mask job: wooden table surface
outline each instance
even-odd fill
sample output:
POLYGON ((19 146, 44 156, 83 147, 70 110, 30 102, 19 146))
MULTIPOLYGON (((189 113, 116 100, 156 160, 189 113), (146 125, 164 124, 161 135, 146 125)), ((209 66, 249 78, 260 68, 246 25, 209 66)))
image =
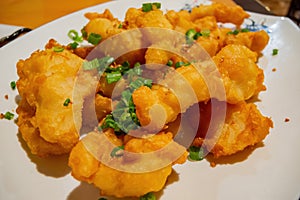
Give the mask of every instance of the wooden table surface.
MULTIPOLYGON (((81 9, 102 3, 111 0, 0 0, 0 24, 4 24, 20 26, 29 28, 33 29, 53 20, 63 16, 81 9)), ((213 1, 224 2, 227 4, 233 5, 234 4, 232 0, 215 0, 213 1)))
POLYGON ((53 20, 63 16, 81 9, 109 1, 110 0, 0 0, 0 24, 5 24, 12 25, 21 26, 33 29, 53 20))

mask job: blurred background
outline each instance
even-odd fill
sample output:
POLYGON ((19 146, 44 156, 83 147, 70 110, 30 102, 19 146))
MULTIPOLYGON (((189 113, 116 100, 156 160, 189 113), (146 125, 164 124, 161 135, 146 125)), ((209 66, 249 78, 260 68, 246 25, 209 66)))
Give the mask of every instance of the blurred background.
POLYGON ((292 0, 258 0, 256 1, 260 2, 267 7, 270 11, 271 12, 276 15, 285 16, 288 14, 289 7, 291 3, 292 0))

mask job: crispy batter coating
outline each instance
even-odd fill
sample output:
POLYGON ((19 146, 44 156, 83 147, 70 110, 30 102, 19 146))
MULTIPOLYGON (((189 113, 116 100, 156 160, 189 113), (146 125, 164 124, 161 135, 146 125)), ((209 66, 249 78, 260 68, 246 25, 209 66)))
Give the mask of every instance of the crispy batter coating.
POLYGON ((269 37, 265 30, 259 30, 261 31, 253 32, 243 32, 236 34, 238 35, 231 34, 227 34, 227 36, 225 40, 225 43, 226 45, 231 44, 238 44, 243 45, 249 48, 249 49, 258 53, 262 51, 268 43, 269 39, 269 37))
MULTIPOLYGON (((166 124, 175 120, 177 115, 183 112, 189 107, 198 102, 207 101, 211 98, 219 98, 220 101, 223 96, 218 93, 218 87, 212 86, 208 87, 206 80, 203 76, 213 76, 213 73, 200 73, 194 66, 190 65, 177 68, 175 73, 169 73, 161 83, 165 87, 159 86, 155 86, 151 89, 146 87, 142 87, 134 91, 133 96, 133 100, 136 107, 136 112, 142 126, 145 126, 151 124, 151 129, 162 127, 162 119, 165 125, 166 124), (188 86, 192 88, 192 92, 188 92, 188 87, 184 86, 187 81, 188 86), (160 111, 164 108, 164 112, 160 111), (150 117, 152 116, 160 116, 158 117, 150 117)), ((214 80, 223 82, 226 96, 226 101, 233 104, 241 102, 248 99, 266 89, 263 83, 264 78, 263 71, 256 65, 257 55, 246 47, 241 45, 226 45, 213 59, 218 69, 212 69, 212 71, 218 70, 220 73, 220 77, 216 76, 214 80)))
POLYGON ((266 88, 263 84, 264 78, 263 70, 258 67, 255 62, 257 61, 257 53, 253 52, 246 47, 241 45, 226 45, 213 59, 217 66, 219 71, 220 71, 225 88, 226 92, 226 98, 228 102, 234 104, 248 99, 256 95, 260 92, 266 90, 266 88))
POLYGON ((237 5, 235 6, 228 6, 224 4, 220 3, 214 3, 210 5, 201 5, 198 7, 194 7, 191 12, 191 18, 194 22, 194 20, 208 16, 215 16, 218 22, 222 22, 224 23, 229 22, 239 26, 243 23, 244 19, 249 17, 249 14, 244 11, 241 7, 237 5))
MULTIPOLYGON (((153 192, 161 190, 164 186, 168 176, 171 174, 172 168, 172 164, 169 165, 154 171, 143 173, 132 173, 118 170, 105 165, 96 159, 87 149, 81 140, 73 149, 70 155, 69 161, 69 165, 72 169, 72 174, 76 179, 86 181, 93 184, 100 189, 101 195, 106 195, 120 197, 139 197, 149 192, 153 192)), ((135 138, 131 137, 123 144, 126 151, 137 153, 143 153, 155 151, 165 146, 172 141, 172 133, 159 133, 148 138, 135 138)), ((105 133, 114 144, 119 146, 123 143, 121 139, 117 139, 113 133, 108 130, 105 133)), ((175 163, 181 163, 185 162, 187 154, 185 152, 175 163)), ((124 156, 119 159, 125 159, 124 156)))
MULTIPOLYGON (((225 121, 221 121, 217 119, 212 118, 211 111, 212 113, 212 105, 217 110, 225 105, 215 100, 213 104, 211 102, 199 104, 200 109, 200 122, 198 123, 191 119, 191 126, 196 126, 194 125, 199 124, 198 134, 197 135, 203 143, 204 147, 210 150, 214 157, 226 156, 231 155, 243 150, 248 146, 252 146, 260 142, 262 142, 269 133, 269 129, 273 127, 273 123, 271 119, 262 115, 255 104, 251 103, 242 102, 238 104, 226 104, 226 116, 225 121), (207 136, 208 129, 213 129, 215 134, 207 136)), ((187 111, 193 113, 193 107, 187 111)), ((196 138, 194 144, 197 144, 197 140, 196 138)))
POLYGON ((133 8, 129 8, 126 13, 124 25, 129 29, 134 28, 153 27, 164 28, 172 29, 173 28, 171 24, 165 16, 163 12, 164 11, 162 11, 158 9, 154 9, 148 12, 144 12, 140 9, 133 8))
POLYGON ((68 153, 78 141, 78 135, 76 126, 82 122, 75 124, 73 115, 72 98, 72 93, 77 72, 81 66, 83 60, 82 59, 66 50, 62 52, 54 52, 52 48, 47 50, 34 52, 31 57, 25 60, 20 60, 17 64, 17 71, 20 79, 17 82, 17 86, 21 99, 17 112, 19 116, 18 121, 19 130, 31 150, 32 153, 41 156, 46 156, 52 154, 61 154, 68 153), (66 106, 63 105, 68 97, 72 102, 66 106))
POLYGON ((118 19, 113 17, 112 13, 107 9, 102 13, 101 14, 95 13, 86 13, 85 15, 90 21, 85 25, 84 30, 86 31, 87 35, 87 36, 91 34, 92 33, 100 34, 103 40, 111 36, 119 33, 122 32, 122 28, 120 28, 121 23, 118 19))

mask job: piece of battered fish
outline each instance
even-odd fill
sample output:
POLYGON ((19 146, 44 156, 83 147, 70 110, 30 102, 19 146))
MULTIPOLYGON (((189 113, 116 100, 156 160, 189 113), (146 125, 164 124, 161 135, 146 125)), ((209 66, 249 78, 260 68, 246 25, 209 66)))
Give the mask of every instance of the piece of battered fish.
POLYGON ((229 103, 234 104, 244 101, 258 94, 267 88, 263 85, 264 77, 263 71, 256 65, 257 55, 246 47, 241 45, 226 45, 213 59, 217 67, 212 67, 212 62, 206 66, 202 66, 198 69, 192 65, 180 67, 166 74, 165 79, 158 83, 161 85, 154 85, 152 89, 145 87, 141 87, 134 91, 132 95, 134 103, 136 107, 136 112, 142 126, 151 125, 151 129, 162 128, 162 124, 166 124, 175 120, 178 114, 185 112, 187 108, 198 102, 205 102, 212 98, 216 98, 229 103))
MULTIPOLYGON (((231 155, 243 150, 248 147, 263 141, 273 126, 272 120, 268 117, 263 116, 254 103, 250 103, 242 102, 238 104, 228 104, 214 100, 207 103, 199 103, 200 117, 200 121, 196 122, 193 118, 190 119, 191 125, 198 129, 197 137, 194 142, 194 145, 199 146, 203 145, 207 149, 216 157, 231 155), (215 110, 225 109, 221 107, 226 105, 226 115, 224 121, 216 116, 212 118, 212 111, 213 105, 215 110)), ((191 118, 195 109, 194 110, 192 106, 188 111, 191 118)), ((193 106, 198 106, 197 104, 193 106)))
POLYGON ((39 156, 56 155, 68 153, 72 149, 79 139, 78 129, 77 125, 81 124, 80 117, 75 121, 73 110, 73 89, 75 82, 76 75, 82 64, 83 60, 65 49, 61 52, 56 52, 52 49, 47 49, 42 51, 36 51, 27 60, 20 60, 17 64, 17 71, 19 78, 17 82, 17 86, 21 99, 17 109, 19 131, 29 147, 32 153, 39 156), (68 98, 70 102, 65 102, 68 98))
MULTIPOLYGON (((85 181, 93 184, 100 189, 101 195, 111 196, 115 196, 120 198, 125 197, 139 197, 151 192, 155 192, 161 190, 164 186, 168 177, 172 171, 172 163, 159 169, 153 171, 137 172, 136 173, 127 171, 125 167, 131 168, 131 163, 135 162, 130 158, 128 159, 124 153, 124 155, 120 154, 116 157, 111 156, 107 161, 111 163, 115 161, 120 164, 123 170, 120 170, 109 165, 103 164, 98 157, 99 155, 95 156, 94 152, 99 152, 96 146, 100 144, 99 148, 104 152, 109 146, 102 141, 105 141, 104 137, 108 137, 108 140, 117 147, 123 146, 124 150, 135 154, 142 153, 147 153, 159 150, 171 142, 173 136, 171 132, 165 133, 161 132, 148 138, 133 138, 131 137, 125 142, 115 136, 112 130, 109 129, 99 136, 98 140, 89 140, 90 147, 85 138, 76 145, 71 152, 69 159, 69 165, 72 169, 72 175, 77 179, 81 181, 85 181), (96 148, 94 151, 90 150, 96 148)), ((187 155, 185 148, 180 158, 174 160, 173 164, 177 163, 181 164, 185 162, 187 155)), ((87 137, 101 133, 90 133, 87 137)), ((146 166, 135 166, 140 169, 142 169, 146 166)), ((108 154, 112 154, 109 151, 108 154)))

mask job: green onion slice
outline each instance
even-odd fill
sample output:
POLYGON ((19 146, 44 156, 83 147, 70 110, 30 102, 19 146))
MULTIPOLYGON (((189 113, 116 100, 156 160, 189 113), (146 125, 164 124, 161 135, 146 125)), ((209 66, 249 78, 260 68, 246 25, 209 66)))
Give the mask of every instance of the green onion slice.
POLYGON ((273 57, 275 55, 277 55, 279 50, 277 49, 273 49, 272 52, 273 57))
POLYGON ((8 120, 12 120, 14 118, 14 114, 8 111, 4 114, 4 118, 8 120))
POLYGON ((99 58, 101 59, 96 58, 90 61, 85 61, 82 66, 84 70, 91 70, 96 69, 100 72, 103 72, 108 66, 114 62, 114 58, 110 56, 106 56, 102 58, 99 58))
POLYGON ((157 2, 153 2, 155 3, 143 3, 142 6, 142 11, 144 12, 148 12, 152 10, 153 10, 153 6, 154 6, 158 9, 162 8, 161 7, 161 3, 157 2))
POLYGON ((100 42, 102 38, 100 34, 92 33, 90 33, 87 39, 89 43, 90 43, 94 45, 100 44, 98 43, 100 42))
POLYGON ((71 102, 70 98, 68 98, 64 101, 63 106, 68 106, 71 102))
POLYGON ((139 198, 141 199, 139 200, 156 200, 156 196, 151 192, 148 193, 143 196, 139 198))
POLYGON ((74 41, 76 42, 80 42, 79 43, 83 41, 83 37, 81 35, 80 37, 77 31, 72 29, 72 31, 71 29, 68 33, 68 37, 74 41))
POLYGON ((55 46, 54 48, 53 46, 53 51, 56 52, 60 52, 64 51, 64 48, 59 46, 55 46))
POLYGON ((174 65, 173 64, 173 61, 172 60, 168 60, 167 64, 165 65, 170 66, 174 65))
POLYGON ((79 44, 77 42, 73 42, 68 45, 72 48, 70 49, 76 49, 79 44))
POLYGON ((16 89, 16 82, 15 81, 11 81, 10 84, 11 89, 14 90, 16 89))
POLYGON ((189 149, 189 154, 188 159, 191 160, 195 161, 199 161, 204 159, 204 152, 203 148, 194 146, 191 146, 189 149))
POLYGON ((110 156, 113 157, 119 157, 123 156, 123 154, 124 146, 119 146, 117 147, 116 147, 111 151, 110 156))
POLYGON ((107 83, 109 84, 119 81, 122 77, 122 76, 121 72, 116 71, 116 72, 107 73, 106 76, 107 83))

